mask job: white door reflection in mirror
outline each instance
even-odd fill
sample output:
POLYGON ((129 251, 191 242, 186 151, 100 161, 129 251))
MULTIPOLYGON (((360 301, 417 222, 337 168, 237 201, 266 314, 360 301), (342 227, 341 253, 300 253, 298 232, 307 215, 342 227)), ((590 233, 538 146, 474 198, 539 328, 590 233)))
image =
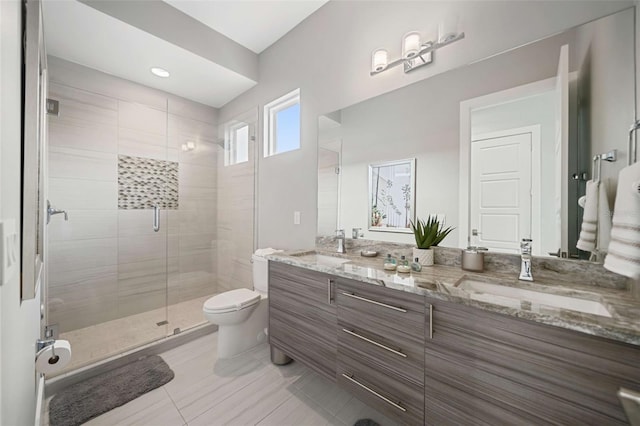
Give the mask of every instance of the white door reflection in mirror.
POLYGON ((520 133, 516 130, 496 136, 487 135, 472 141, 471 160, 470 229, 478 229, 478 244, 493 251, 517 253, 519 248, 519 241, 523 238, 531 238, 532 220, 532 132, 520 133))
MULTIPOLYGON (((461 154, 469 157, 469 189, 461 199, 461 205, 464 210, 467 202, 468 218, 462 224, 468 223, 469 229, 463 231, 465 236, 471 236, 471 229, 480 229, 479 221, 473 207, 472 198, 481 196, 475 192, 479 190, 477 177, 471 175, 473 166, 472 141, 480 141, 486 139, 494 139, 495 144, 500 138, 521 134, 530 134, 531 149, 530 158, 530 211, 526 229, 524 223, 510 224, 512 230, 518 229, 518 236, 510 235, 511 243, 507 243, 503 234, 494 242, 495 235, 485 242, 473 242, 497 251, 519 252, 518 241, 523 238, 533 238, 533 254, 539 256, 558 251, 561 228, 557 213, 562 210, 562 197, 558 197, 561 180, 561 170, 567 168, 566 164, 557 164, 565 158, 557 154, 556 134, 556 78, 551 78, 461 102, 461 111, 468 111, 469 135, 466 144, 461 145, 461 154)), ((508 224, 500 221, 502 232, 507 232, 508 224)), ((484 190, 496 189, 499 185, 488 185, 484 190)), ((503 192, 491 196, 506 196, 503 192)), ((462 168, 460 176, 465 176, 462 168)))

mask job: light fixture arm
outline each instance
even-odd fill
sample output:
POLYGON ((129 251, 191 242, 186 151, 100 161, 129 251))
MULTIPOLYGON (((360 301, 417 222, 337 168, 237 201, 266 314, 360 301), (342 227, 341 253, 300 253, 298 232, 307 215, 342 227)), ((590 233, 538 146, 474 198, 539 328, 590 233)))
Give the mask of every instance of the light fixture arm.
MULTIPOLYGON (((389 69, 399 65, 414 61, 417 59, 421 59, 424 65, 431 61, 424 60, 423 56, 435 51, 443 47, 453 43, 462 39, 465 37, 465 33, 462 32, 447 40, 440 42, 431 42, 423 43, 420 52, 415 56, 411 58, 401 58, 391 62, 387 64, 385 68, 379 71, 372 70, 370 73, 371 76, 381 73, 389 69)), ((410 68, 412 69, 416 67, 415 66, 410 68)))

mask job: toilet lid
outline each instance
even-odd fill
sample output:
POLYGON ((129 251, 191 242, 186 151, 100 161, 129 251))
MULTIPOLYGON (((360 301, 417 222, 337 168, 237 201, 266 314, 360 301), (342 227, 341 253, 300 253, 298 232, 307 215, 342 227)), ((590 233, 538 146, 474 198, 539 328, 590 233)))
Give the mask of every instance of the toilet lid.
POLYGON ((241 288, 225 292, 209 298, 205 303, 203 309, 209 312, 230 312, 239 310, 253 305, 259 301, 261 297, 259 293, 245 288, 241 288))

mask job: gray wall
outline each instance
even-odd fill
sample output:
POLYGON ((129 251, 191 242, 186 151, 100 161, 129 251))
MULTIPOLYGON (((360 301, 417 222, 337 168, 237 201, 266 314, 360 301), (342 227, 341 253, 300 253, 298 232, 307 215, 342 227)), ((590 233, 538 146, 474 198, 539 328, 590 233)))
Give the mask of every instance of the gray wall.
MULTIPOLYGON (((604 153, 614 149, 618 149, 619 159, 614 163, 603 163, 602 168, 602 180, 607 187, 609 198, 613 203, 617 187, 618 175, 621 169, 627 165, 627 138, 629 126, 633 123, 635 96, 627 89, 634 86, 634 70, 628 65, 632 63, 629 53, 634 50, 633 13, 619 14, 606 21, 599 21, 590 26, 585 26, 578 29, 576 39, 576 55, 580 64, 586 64, 580 69, 589 69, 588 76, 584 89, 588 96, 585 100, 589 107, 589 122, 588 131, 591 142, 591 156, 604 153)), ((579 80, 578 85, 582 86, 579 80)))
POLYGON ((261 106, 297 87, 301 87, 302 145, 300 150, 264 159, 259 155, 258 245, 285 248, 312 247, 316 234, 317 136, 317 115, 333 111, 459 66, 555 33, 632 5, 633 1, 539 1, 505 2, 500 1, 420 2, 333 2, 328 3, 260 55, 259 68, 259 84, 221 109, 221 121, 256 105, 261 106), (400 38, 410 29, 436 29, 440 17, 455 12, 460 18, 460 27, 467 35, 466 39, 439 52, 434 65, 406 75, 398 68, 369 78, 370 53, 378 47, 388 47, 392 58, 399 56, 400 38), (293 225, 293 210, 302 211, 302 225, 293 225))

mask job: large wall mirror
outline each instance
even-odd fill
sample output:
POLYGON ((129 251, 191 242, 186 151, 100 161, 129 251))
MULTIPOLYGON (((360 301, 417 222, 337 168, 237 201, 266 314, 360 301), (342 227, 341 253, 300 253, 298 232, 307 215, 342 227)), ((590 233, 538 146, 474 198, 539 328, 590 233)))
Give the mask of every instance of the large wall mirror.
POLYGON ((24 82, 22 156, 22 205, 21 242, 22 246, 21 269, 21 298, 25 300, 34 298, 42 281, 44 269, 44 230, 45 222, 44 165, 45 145, 47 132, 46 125, 47 61, 44 40, 41 5, 40 0, 29 0, 26 4, 26 16, 24 28, 24 65, 23 74, 24 82))
MULTIPOLYGON (((465 247, 471 242, 487 246, 492 252, 517 253, 520 238, 532 238, 535 255, 587 259, 590 255, 576 248, 583 212, 577 201, 585 194, 586 181, 592 178, 592 156, 617 150, 617 161, 602 163, 601 177, 613 208, 618 173, 627 163, 627 132, 635 117, 635 94, 634 9, 631 8, 483 60, 426 79, 394 91, 319 117, 319 168, 318 235, 334 235, 334 229, 371 228, 368 171, 375 164, 415 158, 415 215, 420 218, 436 215, 456 228, 440 245, 451 247, 465 247)), ((365 231, 365 238, 413 244, 411 233, 365 231)))

